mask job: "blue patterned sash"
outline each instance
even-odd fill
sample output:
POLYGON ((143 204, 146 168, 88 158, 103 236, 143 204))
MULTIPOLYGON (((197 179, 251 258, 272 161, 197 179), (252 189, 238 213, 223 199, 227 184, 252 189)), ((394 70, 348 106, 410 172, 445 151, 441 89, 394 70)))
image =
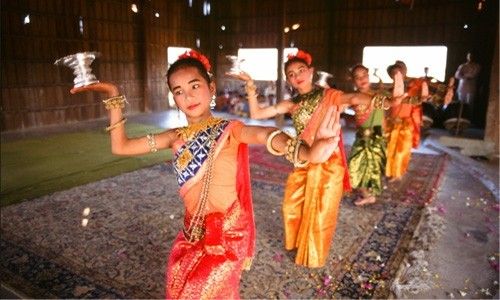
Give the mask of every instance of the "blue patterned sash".
POLYGON ((174 157, 173 165, 179 186, 181 187, 189 180, 196 175, 207 158, 211 147, 215 145, 215 143, 230 122, 226 120, 223 120, 215 126, 205 128, 207 129, 202 130, 191 140, 179 148, 174 157))

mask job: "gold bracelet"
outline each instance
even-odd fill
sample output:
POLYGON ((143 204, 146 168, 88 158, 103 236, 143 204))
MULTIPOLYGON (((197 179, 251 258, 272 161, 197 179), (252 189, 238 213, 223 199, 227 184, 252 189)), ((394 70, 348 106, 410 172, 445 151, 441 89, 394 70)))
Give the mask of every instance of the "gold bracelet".
POLYGON ((391 108, 391 104, 388 100, 386 96, 383 101, 383 110, 389 110, 391 108), (387 107, 386 105, 387 103, 387 107))
POLYGON ((286 143, 286 153, 285 158, 290 162, 293 164, 294 163, 293 159, 293 155, 297 140, 293 138, 289 138, 286 143))
POLYGON ((302 161, 299 161, 299 157, 298 159, 300 147, 304 142, 301 140, 299 140, 294 150, 294 167, 302 168, 303 167, 307 166, 309 163, 310 162, 306 160, 302 161))
POLYGON ((156 147, 156 141, 154 135, 150 133, 151 134, 147 134, 147 139, 148 145, 150 148, 150 152, 154 153, 158 151, 158 149, 156 147))
POLYGON ((106 99, 102 101, 105 105, 105 107, 107 110, 119 108, 123 108, 125 107, 125 103, 127 103, 125 96, 121 95, 119 96, 117 96, 106 99))
POLYGON ((274 130, 276 131, 271 132, 268 136, 266 140, 266 147, 268 151, 269 152, 274 155, 277 156, 281 156, 285 155, 286 151, 280 152, 275 150, 272 146, 272 140, 279 134, 283 132, 279 129, 274 130))
POLYGON ((253 90, 257 90, 255 89, 257 88, 253 80, 249 80, 245 82, 245 89, 253 90))
POLYGON ((122 119, 114 124, 110 125, 111 126, 106 127, 106 131, 109 132, 119 126, 124 124, 127 120, 127 118, 122 118, 122 119))
POLYGON ((297 139, 299 138, 291 138, 287 141, 286 154, 285 158, 289 161, 295 166, 293 167, 304 167, 309 163, 306 159, 306 161, 298 161, 299 149, 303 142, 304 141, 297 139))
POLYGON ((249 95, 253 94, 257 95, 256 90, 257 90, 257 86, 255 85, 253 80, 249 80, 251 81, 247 81, 245 85, 245 90, 248 96, 251 96, 249 95))

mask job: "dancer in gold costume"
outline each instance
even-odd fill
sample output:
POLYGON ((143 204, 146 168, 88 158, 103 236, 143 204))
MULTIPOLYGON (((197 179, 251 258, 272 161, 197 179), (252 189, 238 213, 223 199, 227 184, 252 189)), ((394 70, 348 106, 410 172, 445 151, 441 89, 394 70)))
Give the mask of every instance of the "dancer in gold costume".
MULTIPOLYGON (((336 226, 340 203, 344 191, 350 190, 349 177, 343 143, 341 137, 338 149, 325 163, 304 165, 297 164, 287 180, 283 204, 283 212, 285 235, 285 249, 290 250, 297 249, 295 263, 309 267, 321 267, 325 265, 336 226)), ((286 81, 299 93, 289 101, 281 101, 275 105, 263 108, 259 107, 257 99, 256 87, 251 77, 244 72, 237 74, 227 74, 235 78, 246 81, 246 89, 249 102, 251 119, 264 119, 273 117, 279 114, 291 113, 294 127, 299 138, 309 145, 313 142, 319 125, 328 108, 332 106, 359 105, 357 104, 370 105, 372 97, 361 93, 352 93, 348 94, 335 89, 316 86, 313 82, 314 69, 311 65, 312 61, 311 55, 301 49, 295 54, 289 55, 285 67, 286 81)))

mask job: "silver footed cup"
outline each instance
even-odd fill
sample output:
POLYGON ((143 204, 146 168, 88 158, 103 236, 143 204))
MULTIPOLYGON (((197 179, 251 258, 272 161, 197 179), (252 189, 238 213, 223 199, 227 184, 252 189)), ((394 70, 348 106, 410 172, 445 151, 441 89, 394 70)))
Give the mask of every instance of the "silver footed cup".
POLYGON ((80 52, 74 54, 63 57, 55 61, 54 65, 65 66, 73 69, 73 73, 75 76, 74 81, 74 87, 76 88, 100 82, 92 72, 90 66, 96 57, 100 56, 100 52, 80 52))
POLYGON ((232 55, 226 55, 226 57, 231 63, 231 67, 229 71, 229 73, 234 74, 238 74, 242 71, 241 67, 241 63, 246 59, 239 59, 238 56, 232 55))
POLYGON ((316 80, 316 84, 320 86, 325 88, 329 87, 328 82, 327 83, 328 78, 333 78, 333 75, 327 72, 321 71, 317 71, 317 73, 319 77, 317 81, 316 80))

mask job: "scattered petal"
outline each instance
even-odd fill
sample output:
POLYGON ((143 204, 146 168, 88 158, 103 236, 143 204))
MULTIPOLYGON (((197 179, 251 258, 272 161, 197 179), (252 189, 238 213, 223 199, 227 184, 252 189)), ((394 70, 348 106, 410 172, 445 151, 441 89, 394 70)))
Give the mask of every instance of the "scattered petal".
POLYGON ((444 206, 440 205, 438 205, 437 208, 438 213, 441 213, 439 214, 444 215, 446 212, 446 210, 444 206))
POLYGON ((324 286, 328 286, 331 282, 332 276, 328 275, 326 277, 325 275, 323 282, 324 286))
POLYGON ((278 253, 276 251, 274 256, 273 254, 273 260, 275 260, 277 262, 282 262, 283 258, 283 254, 282 253, 278 253))
POLYGON ((83 211, 82 215, 85 217, 89 215, 90 212, 90 208, 88 207, 86 207, 83 211))

